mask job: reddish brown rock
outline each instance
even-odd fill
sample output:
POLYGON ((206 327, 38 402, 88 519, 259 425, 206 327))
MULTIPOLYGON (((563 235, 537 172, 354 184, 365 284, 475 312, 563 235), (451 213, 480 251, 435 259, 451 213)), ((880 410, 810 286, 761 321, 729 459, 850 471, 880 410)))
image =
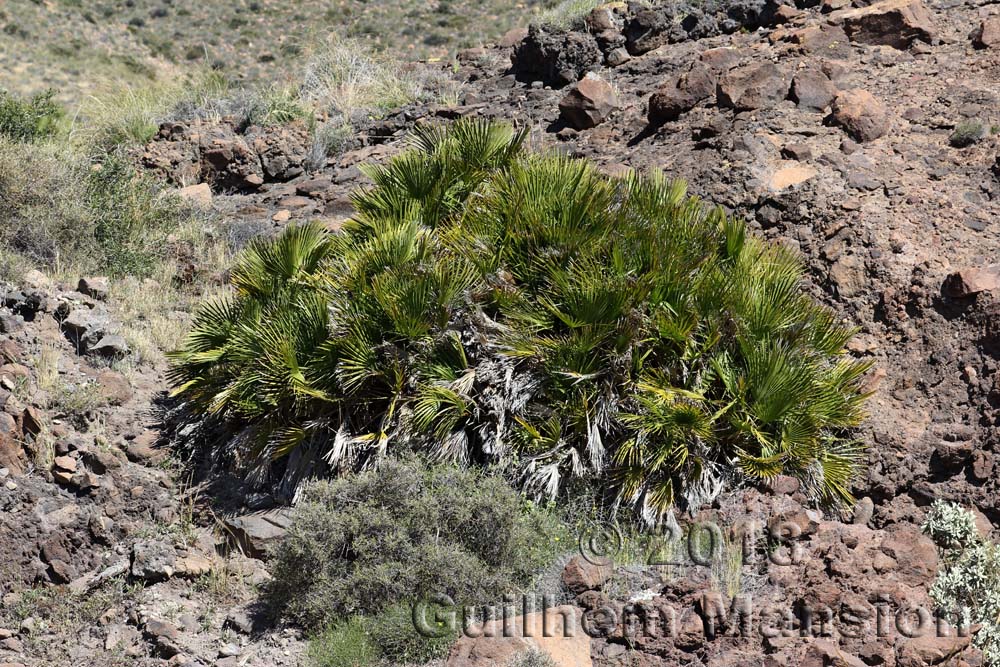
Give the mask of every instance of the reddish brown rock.
POLYGON ((561 576, 563 584, 572 592, 578 594, 588 591, 600 589, 612 575, 612 568, 608 566, 600 566, 590 562, 580 556, 574 556, 566 565, 561 576))
POLYGON ((896 574, 901 582, 916 586, 924 586, 932 581, 937 572, 938 556, 936 547, 930 539, 920 531, 919 525, 900 524, 894 528, 881 544, 881 551, 896 561, 896 574))
POLYGON ((199 183, 181 188, 177 190, 177 195, 193 206, 199 208, 210 209, 213 201, 213 197, 210 186, 206 183, 199 183))
POLYGON ((740 50, 730 47, 718 47, 702 52, 699 56, 699 61, 705 65, 714 72, 718 73, 727 71, 737 64, 740 58, 740 50))
POLYGON ((793 20, 803 15, 802 10, 786 5, 779 5, 773 13, 771 23, 775 25, 783 24, 793 20))
POLYGON ((867 91, 860 89, 853 89, 839 92, 833 100, 830 122, 843 128, 852 139, 859 142, 867 142, 872 141, 884 135, 888 132, 890 124, 889 113, 885 106, 867 91))
POLYGON ((933 633, 928 635, 904 640, 899 651, 898 667, 924 667, 928 665, 941 665, 968 649, 971 642, 971 636, 937 636, 933 633))
POLYGON ((810 643, 802 660, 798 667, 865 667, 865 663, 857 657, 845 653, 833 642, 823 639, 816 639, 810 643))
POLYGON ((716 85, 716 77, 708 66, 697 63, 687 72, 669 80, 650 97, 648 112, 649 125, 656 126, 675 120, 714 93, 716 85))
POLYGON ((980 25, 973 34, 972 41, 975 47, 981 49, 993 49, 1000 46, 1000 17, 994 16, 983 20, 980 25))
POLYGON ((497 44, 501 47, 508 48, 515 46, 525 39, 528 35, 528 28, 515 28, 506 32, 500 39, 497 44))
POLYGON ((785 73, 772 62, 756 65, 752 65, 732 71, 721 78, 717 85, 718 106, 744 111, 770 107, 784 99, 788 93, 789 85, 785 73))
POLYGON ((946 278, 942 287, 942 292, 947 296, 957 298, 967 297, 981 292, 995 290, 1000 284, 1000 263, 979 268, 966 268, 951 274, 946 278))
POLYGON ((620 107, 620 102, 614 88, 608 83, 594 74, 588 74, 568 91, 559 103, 560 116, 565 123, 571 127, 580 130, 592 128, 605 121, 612 111, 620 107))
POLYGON ((868 6, 840 11, 830 15, 831 21, 842 23, 844 30, 852 42, 876 45, 887 45, 899 49, 908 49, 916 39, 930 44, 935 38, 935 30, 931 14, 919 0, 881 0, 868 6))

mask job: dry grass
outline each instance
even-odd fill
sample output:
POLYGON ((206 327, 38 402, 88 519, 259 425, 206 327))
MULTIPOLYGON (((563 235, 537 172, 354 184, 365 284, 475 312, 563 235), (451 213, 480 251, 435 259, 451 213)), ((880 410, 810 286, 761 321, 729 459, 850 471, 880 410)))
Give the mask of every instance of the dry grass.
POLYGON ((447 77, 435 75, 434 69, 407 66, 396 60, 372 53, 361 41, 331 37, 318 42, 307 51, 300 90, 302 99, 316 105, 320 111, 339 115, 348 119, 358 112, 380 113, 415 101, 430 101, 457 96, 457 88, 447 77))
POLYGON ((122 145, 141 145, 153 138, 160 123, 172 116, 179 105, 202 107, 229 93, 227 83, 218 74, 208 70, 197 68, 186 72, 180 70, 156 80, 138 85, 123 84, 117 81, 101 82, 95 92, 83 98, 75 115, 70 137, 73 144, 86 148, 95 145, 106 148, 122 145))
POLYGON ((595 8, 606 3, 602 0, 563 0, 554 6, 541 12, 537 18, 537 22, 543 25, 558 29, 569 29, 581 26, 587 14, 595 8))

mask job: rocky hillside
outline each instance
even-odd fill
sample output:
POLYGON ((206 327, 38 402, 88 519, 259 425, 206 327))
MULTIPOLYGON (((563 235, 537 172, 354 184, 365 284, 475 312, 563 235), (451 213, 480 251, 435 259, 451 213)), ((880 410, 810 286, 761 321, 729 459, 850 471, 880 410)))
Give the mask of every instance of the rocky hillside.
POLYGON ((212 68, 236 80, 263 83, 286 80, 303 55, 319 37, 332 33, 366 42, 373 50, 384 51, 403 59, 448 58, 456 49, 479 45, 524 22, 525 14, 532 15, 552 4, 534 0, 523 3, 412 2, 376 3, 348 0, 335 2, 250 0, 207 4, 186 0, 7 0, 0 8, 0 88, 33 94, 54 87, 66 99, 74 102, 100 91, 101 85, 126 82, 136 86, 160 78, 168 79, 189 68, 212 68))
MULTIPOLYGON (((732 586, 720 586, 716 573, 693 567, 676 576, 594 568, 576 559, 562 575, 577 615, 611 608, 616 620, 570 655, 596 665, 980 665, 983 657, 965 635, 912 631, 917 609, 933 610, 928 592, 938 568, 938 553, 919 527, 934 499, 952 500, 974 509, 981 533, 997 537, 1000 521, 1000 464, 995 426, 1000 398, 996 320, 1000 291, 997 129, 1000 124, 1000 11, 976 0, 827 0, 785 5, 741 0, 690 6, 612 3, 593 10, 578 30, 512 30, 496 45, 462 51, 449 74, 462 84, 460 105, 411 105, 381 120, 365 120, 341 152, 318 165, 310 156, 307 124, 247 128, 232 118, 167 123, 135 157, 147 169, 238 222, 277 228, 290 221, 321 219, 333 233, 351 213, 348 192, 364 180, 357 165, 394 154, 413 124, 476 116, 510 119, 531 129, 532 145, 594 160, 611 174, 653 169, 688 181, 691 192, 746 218, 762 236, 798 250, 812 279, 810 289, 860 330, 849 351, 876 363, 869 376, 870 418, 860 436, 868 449, 867 474, 854 491, 861 500, 851 512, 823 515, 791 479, 735 492, 697 518, 716 521, 736 540, 769 526, 793 526, 792 557, 741 561, 732 586), (679 614, 674 636, 630 635, 624 619, 635 602, 679 614), (739 595, 751 595, 756 616, 749 632, 733 619, 739 595)), ((123 376, 104 357, 125 356, 103 304, 99 280, 59 286, 35 276, 0 290, 0 475, 1 574, 0 664, 272 665, 303 661, 300 632, 252 618, 253 584, 267 578, 263 544, 280 536, 285 516, 270 497, 229 491, 224 503, 190 499, 158 463, 165 414, 156 406, 164 386, 159 367, 123 376), (52 611, 59 599, 38 601, 17 589, 33 582, 93 591, 103 578, 120 582, 90 609, 52 611), (52 387, 53 373, 64 384, 84 386, 91 405, 70 411, 27 388, 52 387)), ((451 667, 485 667, 508 649, 462 639, 449 660, 451 667)))

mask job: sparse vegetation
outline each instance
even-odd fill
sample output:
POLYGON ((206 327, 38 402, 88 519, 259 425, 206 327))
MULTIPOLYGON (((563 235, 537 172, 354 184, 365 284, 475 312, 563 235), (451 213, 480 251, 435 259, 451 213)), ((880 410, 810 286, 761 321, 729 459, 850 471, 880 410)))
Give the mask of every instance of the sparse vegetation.
POLYGON ((530 649, 519 653, 512 657, 507 663, 506 667, 556 667, 556 664, 550 655, 538 649, 530 649))
POLYGON ((922 529, 938 544, 941 560, 940 570, 929 594, 941 610, 951 615, 951 620, 968 629, 977 624, 981 626, 974 636, 975 643, 982 650, 985 664, 990 665, 1000 664, 1000 546, 991 542, 979 533, 972 513, 953 503, 938 501, 931 507, 922 529))
POLYGON ((378 646, 382 658, 392 664, 425 664, 432 660, 444 658, 456 638, 451 629, 445 628, 439 635, 436 631, 434 636, 428 637, 420 634, 414 624, 411 604, 398 604, 390 607, 369 620, 368 631, 373 643, 378 646))
POLYGON ((577 29, 583 26, 585 18, 593 9, 602 4, 602 0, 561 0, 556 5, 541 12, 535 22, 540 25, 557 30, 566 30, 577 29))
POLYGON ((230 417, 240 425, 237 453, 240 463, 261 466, 290 453, 343 470, 373 462, 390 449, 423 448, 451 461, 516 463, 530 493, 555 498, 571 478, 587 479, 654 520, 680 500, 696 506, 718 495, 729 480, 795 474, 815 497, 828 501, 849 498, 860 449, 849 436, 864 414, 860 378, 869 365, 846 358, 844 347, 853 332, 801 290, 802 266, 788 251, 750 236, 742 223, 685 195, 684 186, 655 177, 605 178, 586 162, 522 153, 523 133, 482 122, 458 122, 449 129, 423 127, 414 138, 415 149, 367 172, 376 185, 353 196, 358 214, 343 236, 329 237, 316 227, 292 227, 276 240, 252 244, 233 268, 234 299, 209 304, 199 313, 184 348, 173 356, 171 380, 196 414, 230 417))
POLYGON ((958 123, 949 138, 949 142, 953 147, 962 148, 969 146, 983 139, 986 135, 986 129, 982 123, 974 119, 972 120, 966 120, 958 123))

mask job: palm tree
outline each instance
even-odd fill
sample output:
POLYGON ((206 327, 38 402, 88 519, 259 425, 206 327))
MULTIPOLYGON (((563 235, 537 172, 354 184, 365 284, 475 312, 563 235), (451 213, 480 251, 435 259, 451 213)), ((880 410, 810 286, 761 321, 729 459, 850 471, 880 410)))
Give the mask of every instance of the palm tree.
POLYGON ((802 291, 802 266, 788 251, 749 236, 744 224, 686 194, 684 186, 656 175, 606 178, 587 162, 523 151, 524 133, 485 121, 461 121, 446 128, 422 128, 410 149, 384 165, 366 168, 374 186, 354 193, 357 214, 340 236, 327 236, 314 226, 291 227, 275 240, 255 243, 233 269, 235 297, 203 308, 184 348, 172 356, 174 390, 200 412, 223 416, 238 428, 242 453, 259 464, 301 449, 322 453, 332 469, 369 465, 392 448, 420 448, 462 464, 500 463, 516 467, 528 491, 556 497, 570 478, 583 478, 655 522, 676 504, 704 504, 731 482, 793 474, 823 501, 847 500, 861 451, 850 435, 863 418, 862 376, 869 366, 843 353, 853 332, 802 291))

